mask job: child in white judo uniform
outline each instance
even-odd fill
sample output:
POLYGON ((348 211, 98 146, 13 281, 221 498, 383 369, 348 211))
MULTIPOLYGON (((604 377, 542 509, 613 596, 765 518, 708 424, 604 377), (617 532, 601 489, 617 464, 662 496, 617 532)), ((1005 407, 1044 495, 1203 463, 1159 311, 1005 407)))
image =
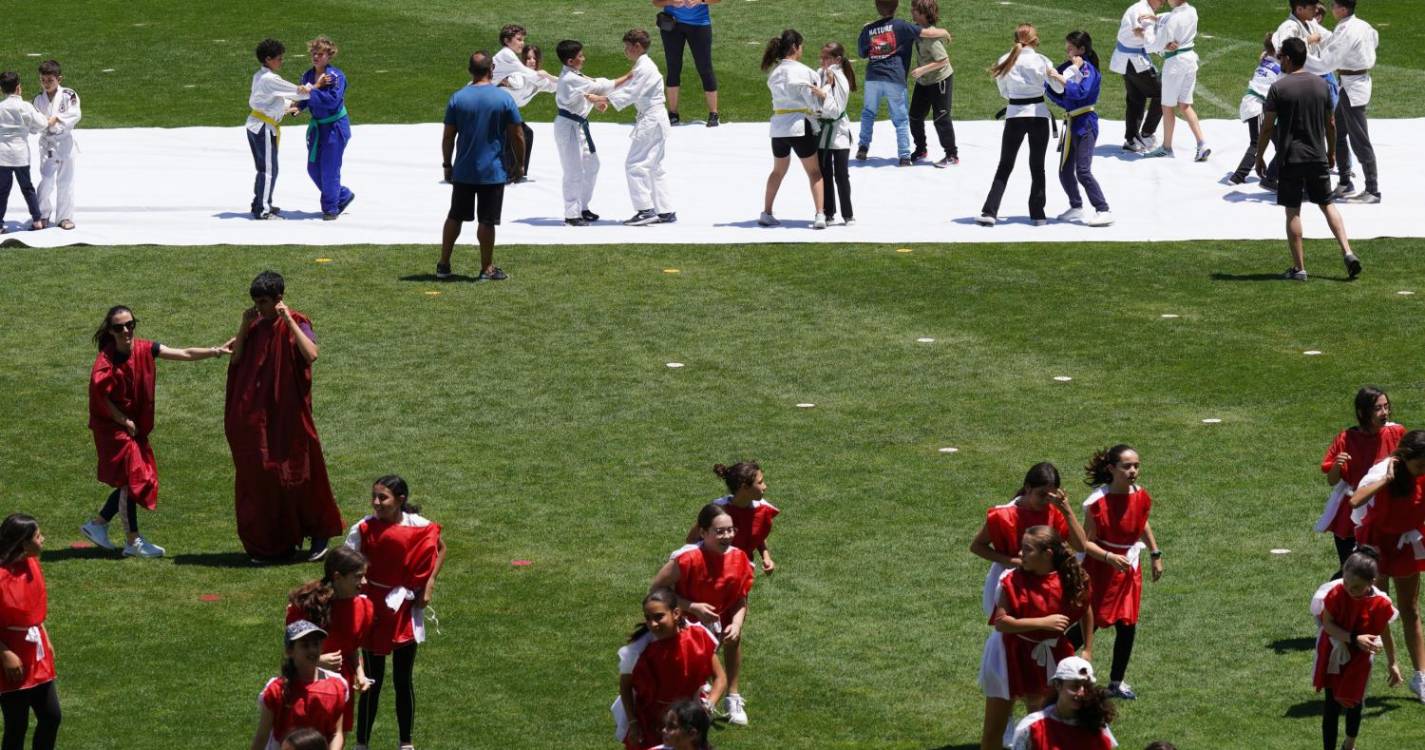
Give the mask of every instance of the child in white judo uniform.
POLYGON ((1181 113, 1196 139, 1197 146, 1194 161, 1207 161, 1211 151, 1207 146, 1195 111, 1192 107, 1197 75, 1200 63, 1194 47, 1198 31, 1198 12, 1187 0, 1170 0, 1173 7, 1170 13, 1158 16, 1154 29, 1148 34, 1146 50, 1163 56, 1162 95, 1160 102, 1163 114, 1164 144, 1143 156, 1150 158, 1173 157, 1173 138, 1177 113, 1181 113))
MULTIPOLYGON (((523 60, 523 55, 526 44, 526 30, 518 24, 508 24, 501 29, 500 40, 502 47, 493 57, 494 69, 492 81, 503 88, 512 96, 518 108, 523 109, 539 92, 555 92, 555 82, 526 66, 523 60)), ((524 165, 523 175, 511 178, 511 182, 516 184, 526 182, 533 143, 533 131, 525 121, 520 124, 525 138, 524 165)), ((514 145, 507 141, 505 157, 506 172, 512 174, 516 162, 510 150, 514 145)))
POLYGON ((63 79, 60 64, 54 60, 47 60, 38 67, 42 90, 32 104, 49 123, 39 136, 40 166, 40 180, 38 188, 39 209, 46 226, 57 225, 66 230, 74 230, 74 190, 73 185, 75 165, 73 130, 81 118, 80 98, 72 89, 61 86, 63 79))
POLYGON ((637 115, 626 162, 627 178, 630 195, 636 214, 623 223, 632 227, 676 222, 676 214, 672 207, 663 162, 667 137, 671 129, 665 103, 664 79, 656 65, 646 54, 652 40, 644 29, 632 29, 623 36, 626 57, 634 64, 633 71, 606 97, 594 95, 589 100, 595 103, 608 103, 620 110, 635 105, 637 115))
MULTIPOLYGON (((588 123, 588 116, 595 107, 588 95, 607 96, 613 89, 616 82, 602 78, 592 78, 581 73, 585 62, 582 43, 574 40, 563 40, 557 45, 556 52, 563 66, 555 94, 557 114, 554 124, 554 138, 563 173, 563 195, 565 223, 572 226, 584 226, 599 219, 589 208, 600 165, 588 123)), ((602 104, 601 111, 607 108, 607 104, 602 104)))
POLYGON ((309 98, 311 86, 294 84, 282 78, 277 72, 282 66, 286 47, 279 41, 269 38, 257 44, 255 55, 261 66, 252 79, 249 101, 251 111, 245 123, 249 145, 254 159, 256 174, 251 212, 254 218, 260 220, 281 219, 280 210, 273 206, 273 196, 278 170, 278 147, 280 143, 280 121, 287 114, 296 114, 296 109, 291 102, 309 98))

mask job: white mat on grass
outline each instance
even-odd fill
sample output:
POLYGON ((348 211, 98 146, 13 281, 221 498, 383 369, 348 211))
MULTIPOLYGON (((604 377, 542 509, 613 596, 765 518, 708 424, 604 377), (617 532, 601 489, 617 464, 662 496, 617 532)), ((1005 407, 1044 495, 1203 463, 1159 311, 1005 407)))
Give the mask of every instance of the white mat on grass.
MULTIPOLYGON (((549 123, 536 123, 531 182, 506 189, 500 244, 862 242, 868 243, 1126 241, 1282 239, 1283 217, 1272 196, 1255 185, 1229 186, 1223 179, 1236 165, 1246 145, 1246 126, 1230 120, 1203 123, 1214 154, 1207 163, 1191 162, 1191 132, 1178 125, 1178 159, 1143 160, 1118 150, 1122 123, 1103 121, 1095 170, 1118 223, 1107 229, 1054 223, 1040 228, 1027 224, 1028 158, 1022 151, 995 229, 974 225, 996 166, 1002 125, 994 121, 957 122, 961 165, 943 170, 923 164, 905 170, 894 166, 895 135, 887 122, 878 123, 869 161, 851 164, 856 226, 811 230, 812 209, 804 173, 794 163, 782 186, 775 210, 785 226, 768 229, 755 225, 771 160, 766 124, 686 125, 673 129, 667 160, 678 223, 637 229, 617 223, 632 214, 623 169, 630 127, 599 122, 592 127, 603 165, 593 209, 604 217, 597 226, 573 228, 562 225, 561 175, 549 123)), ((356 126, 345 160, 344 181, 358 196, 348 213, 335 222, 321 221, 317 191, 307 176, 302 127, 286 127, 275 196, 288 221, 256 222, 248 215, 254 171, 242 128, 100 129, 79 131, 76 230, 19 231, 27 217, 17 189, 11 193, 5 243, 44 247, 71 244, 115 245, 438 244, 451 188, 440 183, 440 124, 356 126)), ((1423 162, 1415 145, 1425 119, 1371 121, 1385 201, 1377 206, 1342 206, 1349 233, 1353 237, 1425 237, 1425 182, 1418 178, 1423 162)), ((1055 174, 1056 154, 1049 153, 1048 212, 1051 219, 1069 206, 1055 174)), ((1330 237, 1319 211, 1307 208, 1305 226, 1309 237, 1330 237)), ((932 157, 941 155, 931 128, 932 157)), ((474 243, 473 227, 460 242, 474 243)))

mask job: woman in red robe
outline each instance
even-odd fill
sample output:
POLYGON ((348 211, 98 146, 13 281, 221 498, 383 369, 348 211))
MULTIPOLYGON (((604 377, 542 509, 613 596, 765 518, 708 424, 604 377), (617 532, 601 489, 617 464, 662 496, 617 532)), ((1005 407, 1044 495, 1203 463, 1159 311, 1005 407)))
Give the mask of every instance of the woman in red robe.
POLYGON ((0 523, 0 668, 0 707, 3 711, 3 747, 22 747, 28 728, 29 713, 34 712, 36 721, 32 750, 54 750, 61 712, 56 688, 53 650, 44 623, 47 613, 47 591, 39 560, 44 538, 34 517, 13 512, 0 523))
POLYGON ((274 271, 264 271, 255 278, 249 290, 254 305, 246 310, 233 343, 226 390, 225 429, 235 468, 235 507, 238 533, 247 553, 259 562, 290 558, 305 537, 312 539, 310 560, 320 560, 325 554, 329 538, 342 532, 342 521, 331 490, 312 414, 312 366, 319 352, 310 319, 284 304, 285 281, 274 271))
POLYGON ((164 549, 145 540, 138 532, 137 506, 154 511, 157 500, 158 482, 155 457, 148 438, 154 426, 155 359, 186 361, 214 358, 230 352, 226 344, 218 347, 174 348, 134 337, 138 322, 129 306, 117 305, 110 308, 93 339, 99 349, 89 379, 89 427, 93 434, 97 455, 97 478, 114 489, 96 516, 81 526, 81 533, 104 550, 118 549, 109 539, 108 524, 123 505, 127 506, 127 542, 122 551, 125 556, 157 557, 164 555, 164 549))

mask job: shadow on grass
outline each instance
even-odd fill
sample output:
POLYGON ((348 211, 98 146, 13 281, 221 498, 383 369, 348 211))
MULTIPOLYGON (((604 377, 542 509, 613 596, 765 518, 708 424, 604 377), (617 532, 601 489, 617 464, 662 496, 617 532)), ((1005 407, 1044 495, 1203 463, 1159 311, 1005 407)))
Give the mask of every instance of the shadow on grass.
POLYGON ((111 560, 119 556, 116 551, 105 550, 97 547, 87 548, 66 548, 51 550, 43 550, 41 557, 42 561, 46 563, 70 560, 90 560, 107 559, 111 560))
POLYGON ((928 749, 930 750, 977 750, 981 746, 977 743, 962 743, 964 744, 952 745, 945 745, 928 749))
POLYGON ((399 277, 398 281, 409 282, 432 283, 475 283, 479 281, 478 277, 474 277, 460 274, 453 274, 446 278, 438 278, 434 274, 426 273, 424 274, 415 274, 399 277))
MULTIPOLYGON (((184 566, 189 565, 219 568, 255 568, 260 566, 252 562, 250 555, 240 552, 211 552, 209 553, 196 553, 176 555, 171 558, 174 565, 184 566)), ((270 563, 274 565, 289 564, 296 561, 295 560, 270 563)))
POLYGON ((1293 638, 1279 639, 1268 644, 1268 647, 1272 649, 1275 653, 1281 655, 1296 652, 1310 651, 1315 648, 1317 639, 1314 637, 1301 637, 1299 638, 1293 638))
MULTIPOLYGON (((1287 283, 1282 274, 1276 273, 1232 274, 1219 272, 1214 272, 1210 275, 1211 281, 1240 282, 1262 282, 1273 281, 1287 283)), ((1354 280, 1344 277, 1312 275, 1309 277, 1313 280, 1348 283, 1354 280)), ((1301 282, 1288 282, 1292 283, 1303 283, 1301 282)))
MULTIPOLYGON (((1412 697, 1398 696, 1371 696, 1364 699, 1363 718, 1375 718, 1395 710, 1405 705, 1414 705, 1419 702, 1412 697)), ((1301 702, 1289 707, 1283 715, 1287 718, 1320 718, 1323 714, 1324 701, 1320 699, 1301 702)))

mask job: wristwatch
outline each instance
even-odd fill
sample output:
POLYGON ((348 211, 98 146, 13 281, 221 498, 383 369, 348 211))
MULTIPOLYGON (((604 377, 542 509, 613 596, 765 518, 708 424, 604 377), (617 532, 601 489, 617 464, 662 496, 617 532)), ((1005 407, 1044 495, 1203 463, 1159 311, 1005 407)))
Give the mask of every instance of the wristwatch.
POLYGON ((1155 560, 1163 558, 1163 553, 1160 548, 1157 550, 1152 550, 1150 553, 1150 557, 1155 560))

